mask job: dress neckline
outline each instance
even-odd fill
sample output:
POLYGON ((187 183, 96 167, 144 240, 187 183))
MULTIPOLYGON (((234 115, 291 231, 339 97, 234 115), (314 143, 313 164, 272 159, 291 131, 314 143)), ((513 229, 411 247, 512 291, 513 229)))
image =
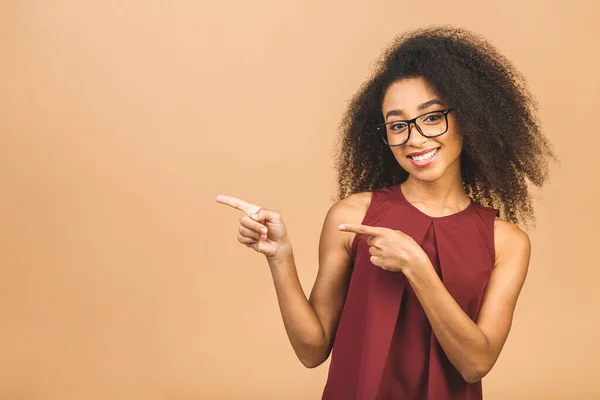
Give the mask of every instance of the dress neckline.
POLYGON ((425 213, 419 209, 407 200, 402 191, 401 184, 399 184, 394 187, 399 194, 401 199, 412 209, 421 215, 430 220, 434 220, 436 221, 450 219, 460 216, 464 214, 474 207, 475 203, 471 198, 469 204, 463 209, 455 213, 443 216, 431 216, 425 213))

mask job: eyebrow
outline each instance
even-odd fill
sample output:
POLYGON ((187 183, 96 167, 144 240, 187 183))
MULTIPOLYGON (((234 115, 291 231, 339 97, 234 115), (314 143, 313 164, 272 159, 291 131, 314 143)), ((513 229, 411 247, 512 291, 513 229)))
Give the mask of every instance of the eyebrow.
MULTIPOLYGON (((417 106, 417 108, 419 111, 429 107, 432 105, 436 104, 444 106, 444 104, 441 100, 437 99, 433 99, 428 101, 417 106)), ((385 118, 387 120, 389 116, 401 116, 403 113, 403 111, 399 109, 394 109, 396 110, 391 110, 386 113, 385 118)))

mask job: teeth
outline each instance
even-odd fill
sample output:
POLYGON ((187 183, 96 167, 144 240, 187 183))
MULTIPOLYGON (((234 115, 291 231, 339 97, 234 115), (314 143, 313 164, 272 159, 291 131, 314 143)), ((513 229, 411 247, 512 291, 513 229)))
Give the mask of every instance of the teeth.
POLYGON ((437 151, 437 149, 435 149, 430 152, 423 155, 417 156, 412 156, 413 159, 420 162, 425 161, 431 158, 437 151))

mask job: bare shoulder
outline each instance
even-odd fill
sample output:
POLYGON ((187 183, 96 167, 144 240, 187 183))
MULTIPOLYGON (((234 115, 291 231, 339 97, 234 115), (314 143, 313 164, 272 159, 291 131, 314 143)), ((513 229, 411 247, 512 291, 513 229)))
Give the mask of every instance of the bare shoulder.
POLYGON ((329 210, 328 217, 340 223, 361 223, 369 207, 372 196, 372 192, 361 192, 349 196, 334 203, 329 210))
POLYGON ((529 258, 531 249, 531 242, 528 234, 515 224, 500 218, 496 217, 494 225, 494 242, 496 250, 496 263, 501 262, 509 258, 529 258))
POLYGON ((496 244, 502 245, 504 244, 515 245, 519 244, 524 245, 529 243, 529 238, 528 234, 515 224, 498 217, 496 217, 494 225, 494 232, 496 244))
MULTIPOLYGON (((325 219, 324 231, 332 233, 335 232, 339 232, 337 228, 340 224, 360 224, 363 220, 369 207, 372 196, 372 192, 360 192, 349 196, 334 203, 330 208, 325 219)), ((345 233, 340 237, 343 237, 345 242, 344 245, 348 251, 350 249, 354 234, 345 233)))

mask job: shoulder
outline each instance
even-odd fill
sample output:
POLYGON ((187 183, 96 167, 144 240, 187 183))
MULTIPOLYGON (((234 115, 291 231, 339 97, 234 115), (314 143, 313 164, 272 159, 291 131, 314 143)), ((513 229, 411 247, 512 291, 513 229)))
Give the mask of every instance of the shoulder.
POLYGON ((346 221, 355 223, 354 219, 358 218, 362 219, 366 213, 370 204, 372 197, 372 192, 362 192, 360 193, 356 193, 338 201, 331 206, 328 213, 328 217, 335 219, 351 218, 354 221, 346 221))
MULTIPOLYGON (((356 193, 338 201, 331 206, 325 218, 325 232, 339 232, 337 228, 340 224, 360 224, 363 220, 369 207, 372 197, 372 192, 363 192, 359 193, 356 193)), ((349 235, 345 232, 343 236, 346 249, 350 250, 354 234, 349 235)))
POLYGON ((525 246, 529 246, 530 242, 528 234, 525 232, 515 224, 498 217, 496 217, 494 223, 494 228, 495 240, 496 244, 504 245, 508 244, 513 245, 525 246))
POLYGON ((496 251, 496 263, 501 263, 507 259, 514 258, 529 258, 531 250, 531 242, 528 234, 516 225, 496 216, 494 223, 494 243, 496 251))

